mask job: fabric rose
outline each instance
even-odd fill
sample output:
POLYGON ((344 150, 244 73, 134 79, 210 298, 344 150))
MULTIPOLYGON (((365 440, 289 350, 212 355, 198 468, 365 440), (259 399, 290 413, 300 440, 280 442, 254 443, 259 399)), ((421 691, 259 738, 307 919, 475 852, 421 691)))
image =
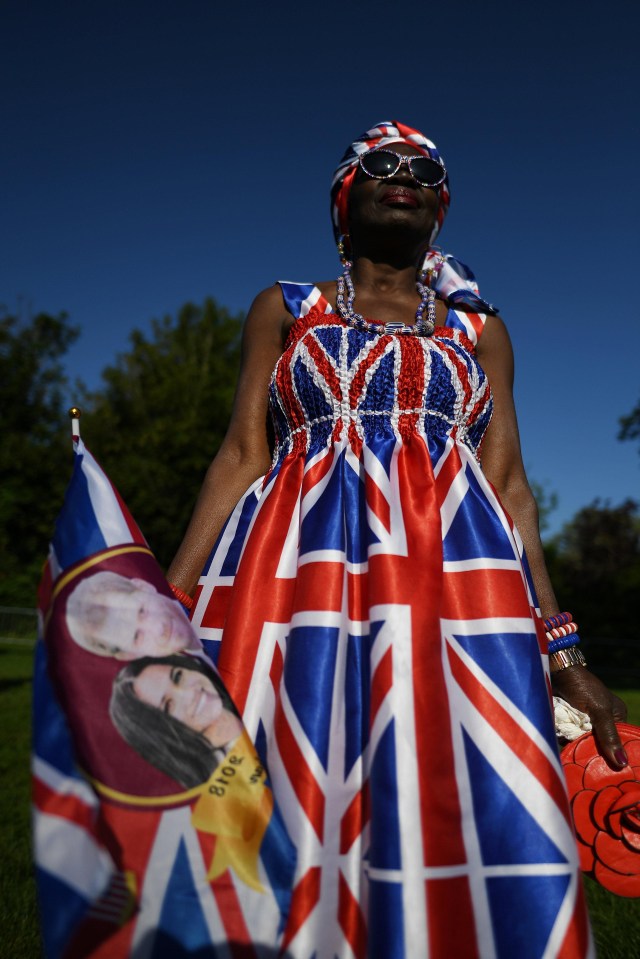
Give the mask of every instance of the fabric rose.
POLYGON ((568 787, 577 838, 581 868, 601 885, 615 894, 626 897, 640 897, 640 728, 618 722, 617 729, 629 759, 629 765, 618 771, 611 769, 598 750, 593 734, 587 734, 567 745, 562 751, 561 756, 568 787))

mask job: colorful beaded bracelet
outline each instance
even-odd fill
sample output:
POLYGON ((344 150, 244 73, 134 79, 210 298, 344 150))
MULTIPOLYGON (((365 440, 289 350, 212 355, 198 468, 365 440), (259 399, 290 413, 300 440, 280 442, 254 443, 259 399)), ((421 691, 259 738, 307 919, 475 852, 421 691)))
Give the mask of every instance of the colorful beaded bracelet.
POLYGON ((544 620, 544 625, 546 630, 550 630, 564 626, 573 622, 573 615, 569 612, 561 612, 563 613, 558 613, 544 620))
POLYGON ((183 590, 169 581, 168 584, 174 595, 185 608, 190 611, 193 607, 194 603, 194 599, 183 590))
POLYGON ((548 652, 550 656, 558 652, 576 646, 580 642, 580 638, 577 633, 578 625, 573 621, 573 617, 570 612, 566 611, 557 613, 545 619, 544 624, 546 632, 546 637, 548 641, 548 652))
POLYGON ((566 625, 548 630, 547 631, 546 636, 550 641, 554 639, 559 639, 577 632, 578 626, 574 621, 566 625))
POLYGON ((578 645, 580 641, 580 636, 576 633, 572 634, 572 635, 558 639, 551 640, 548 645, 548 653, 551 655, 561 650, 571 648, 578 645))

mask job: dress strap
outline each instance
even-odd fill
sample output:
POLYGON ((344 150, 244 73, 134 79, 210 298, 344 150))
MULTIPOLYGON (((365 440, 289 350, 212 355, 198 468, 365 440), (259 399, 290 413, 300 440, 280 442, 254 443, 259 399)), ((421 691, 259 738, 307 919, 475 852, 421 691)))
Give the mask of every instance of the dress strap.
POLYGON ((332 313, 332 307, 324 297, 318 287, 313 284, 287 281, 278 281, 278 285, 281 287, 284 303, 290 314, 296 319, 304 316, 314 307, 323 308, 323 313, 332 313))
POLYGON ((449 307, 445 326, 452 328, 461 330, 472 344, 476 347, 485 325, 488 314, 480 313, 476 313, 453 309, 449 307))

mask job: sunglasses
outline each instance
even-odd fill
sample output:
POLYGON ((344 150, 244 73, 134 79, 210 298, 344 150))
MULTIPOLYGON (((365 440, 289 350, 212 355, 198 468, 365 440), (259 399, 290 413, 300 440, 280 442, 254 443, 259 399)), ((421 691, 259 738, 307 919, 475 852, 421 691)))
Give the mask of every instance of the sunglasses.
POLYGON ((380 149, 360 155, 359 164, 362 170, 371 178, 380 179, 390 178, 400 170, 403 164, 406 164, 413 178, 422 186, 433 188, 440 186, 446 178, 447 174, 443 163, 426 156, 410 156, 399 154, 387 149, 380 149))

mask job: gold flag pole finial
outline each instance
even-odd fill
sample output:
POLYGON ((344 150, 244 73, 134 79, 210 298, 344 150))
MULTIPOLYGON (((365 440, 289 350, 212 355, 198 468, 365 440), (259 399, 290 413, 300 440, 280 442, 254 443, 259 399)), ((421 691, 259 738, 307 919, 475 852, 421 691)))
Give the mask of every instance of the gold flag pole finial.
POLYGON ((73 405, 68 411, 68 414, 71 420, 71 427, 72 437, 75 439, 79 439, 80 435, 80 425, 81 409, 73 405))

